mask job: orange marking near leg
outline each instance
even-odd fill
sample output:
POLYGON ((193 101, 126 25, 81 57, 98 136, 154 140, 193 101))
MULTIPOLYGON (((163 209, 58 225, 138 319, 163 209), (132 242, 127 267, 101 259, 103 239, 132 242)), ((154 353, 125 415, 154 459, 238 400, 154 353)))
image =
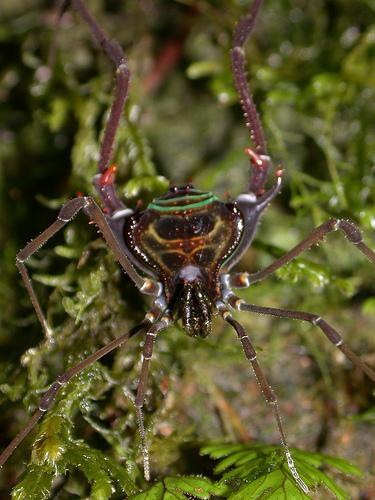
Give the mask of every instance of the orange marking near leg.
POLYGON ((259 167, 263 167, 265 166, 264 162, 256 152, 250 148, 246 148, 245 151, 245 153, 249 156, 251 161, 255 166, 259 167))
POLYGON ((99 182, 101 186, 110 185, 108 184, 113 184, 115 179, 115 175, 117 171, 117 165, 113 164, 107 168, 103 173, 100 178, 99 182))

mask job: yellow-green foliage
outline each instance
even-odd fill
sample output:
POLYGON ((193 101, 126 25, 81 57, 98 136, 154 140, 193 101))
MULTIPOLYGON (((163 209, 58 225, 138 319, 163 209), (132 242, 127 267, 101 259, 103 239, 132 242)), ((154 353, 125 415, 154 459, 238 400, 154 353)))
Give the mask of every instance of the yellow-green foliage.
MULTIPOLYGON (((111 99, 113 68, 92 41, 86 26, 69 10, 58 33, 53 28, 54 7, 40 0, 2 0, 0 11, 0 248, 0 423, 2 448, 13 438, 37 406, 41 395, 57 375, 141 321, 150 301, 135 290, 84 216, 78 217, 27 264, 54 333, 46 342, 14 263, 16 251, 53 221, 58 207, 77 192, 92 194, 102 128, 111 99), (49 75, 46 54, 56 40, 55 63, 49 75)), ((82 373, 60 391, 55 405, 0 472, 0 497, 17 499, 68 498, 187 498, 258 498, 266 487, 270 498, 300 498, 281 457, 276 427, 234 336, 218 320, 212 336, 205 341, 186 338, 178 324, 161 335, 156 345, 145 408, 154 485, 144 484, 133 400, 140 367, 140 338, 135 337, 122 348, 82 373), (237 448, 212 442, 240 443, 237 448), (221 459, 214 476, 214 459, 221 459)), ((370 246, 375 248, 375 194, 374 79, 372 55, 374 50, 374 4, 369 0, 265 0, 255 32, 247 46, 248 74, 275 164, 281 163, 286 172, 284 190, 265 215, 252 248, 244 258, 240 270, 255 271, 304 238, 313 227, 331 216, 349 217, 359 222, 370 246)), ((250 144, 232 84, 229 60, 231 34, 237 19, 246 12, 248 0, 156 0, 152 2, 85 0, 104 30, 123 45, 132 72, 131 95, 125 109, 114 156, 118 169, 118 191, 129 206, 146 203, 167 189, 169 180, 179 183, 192 178, 197 187, 214 191, 218 196, 237 195, 246 183, 249 163, 242 150, 250 144), (168 45, 175 47, 179 58, 165 73, 158 58, 168 45), (159 82, 150 89, 150 74, 159 82)), ((324 499, 328 488, 338 498, 366 497, 373 451, 369 428, 374 421, 370 382, 342 358, 314 326, 241 314, 254 341, 262 365, 278 393, 280 408, 290 443, 304 452, 295 450, 295 461, 306 481, 324 499), (334 455, 358 464, 366 475, 359 477, 357 468, 328 455, 334 455)), ((354 350, 373 364, 375 319, 374 270, 341 235, 334 235, 324 245, 305 254, 264 283, 242 293, 247 300, 260 304, 318 312, 334 324, 354 350)))

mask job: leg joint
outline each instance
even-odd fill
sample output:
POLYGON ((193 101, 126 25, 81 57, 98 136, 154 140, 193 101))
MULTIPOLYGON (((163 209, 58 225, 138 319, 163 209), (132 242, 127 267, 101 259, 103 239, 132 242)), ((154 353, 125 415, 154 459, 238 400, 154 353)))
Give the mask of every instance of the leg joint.
POLYGON ((67 380, 65 375, 63 375, 65 374, 61 375, 56 379, 55 383, 60 386, 62 386, 67 383, 67 380))
POLYGON ((355 245, 356 245, 360 244, 363 240, 362 234, 358 227, 352 222, 348 220, 343 219, 339 219, 336 224, 338 228, 342 230, 345 234, 348 240, 355 245))
POLYGON ((315 316, 311 319, 311 323, 314 325, 319 325, 319 324, 322 320, 323 319, 319 316, 315 316))
POLYGON ((57 219, 60 221, 64 223, 68 223, 71 219, 72 218, 64 218, 59 215, 58 214, 57 219))
POLYGON ((128 75, 130 74, 130 71, 125 61, 123 60, 119 65, 116 71, 118 72, 116 73, 120 73, 120 72, 125 74, 128 75))

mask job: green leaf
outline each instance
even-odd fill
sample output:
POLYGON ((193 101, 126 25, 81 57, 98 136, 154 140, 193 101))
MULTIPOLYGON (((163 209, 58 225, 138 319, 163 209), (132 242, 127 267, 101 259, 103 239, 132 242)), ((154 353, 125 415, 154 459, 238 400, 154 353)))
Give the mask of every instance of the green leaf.
POLYGON ((255 457, 256 456, 256 452, 254 451, 253 455, 247 450, 243 451, 241 451, 230 455, 226 458, 221 461, 215 468, 215 473, 218 474, 222 473, 224 471, 235 464, 241 462, 241 459, 249 460, 251 456, 255 457))
POLYGON ((164 193, 167 188, 169 184, 168 180, 162 176, 157 176, 138 176, 133 178, 127 182, 123 190, 124 196, 129 199, 139 197, 142 193, 147 192, 152 193, 153 197, 164 193))
POLYGON ((198 79, 204 77, 211 76, 220 73, 221 69, 221 66, 218 61, 210 60, 206 60, 204 61, 200 61, 190 64, 186 71, 187 75, 190 79, 198 79))
POLYGON ((365 300, 362 306, 362 310, 363 314, 370 316, 375 316, 375 298, 373 297, 372 297, 365 300))
MULTIPOLYGON (((232 487, 233 493, 228 496, 231 500, 240 500, 245 498, 258 499, 303 499, 310 498, 297 484, 287 464, 283 448, 275 446, 218 444, 207 446, 201 449, 201 453, 215 459, 221 459, 214 472, 221 475, 220 484, 225 483, 232 487)), ((328 466, 332 467, 345 474, 358 476, 362 474, 359 468, 342 459, 317 453, 311 453, 294 449, 291 451, 295 466, 301 478, 310 489, 320 485, 324 486, 340 500, 348 498, 347 493, 339 486, 320 468, 328 466)))
POLYGON ((62 304, 66 312, 79 323, 83 313, 92 303, 102 290, 103 283, 107 276, 106 270, 104 265, 100 264, 97 269, 93 270, 90 274, 79 279, 79 284, 80 288, 74 298, 68 297, 63 297, 62 304))
POLYGON ((50 275, 35 273, 33 275, 33 279, 38 282, 43 284, 43 285, 55 288, 58 287, 66 291, 70 291, 73 289, 69 285, 71 281, 71 277, 67 273, 63 275, 50 275))
POLYGON ((294 450, 294 456, 306 462, 311 463, 314 467, 320 466, 324 463, 333 467, 345 474, 360 476, 364 473, 356 466, 352 464, 346 460, 332 456, 298 450, 294 450))
POLYGON ((55 253, 59 256, 69 259, 75 259, 79 258, 82 252, 82 249, 75 248, 70 246, 61 245, 57 245, 54 249, 55 253))
POLYGON ((47 466, 39 467, 41 466, 31 466, 26 471, 24 477, 12 491, 12 498, 15 500, 46 500, 50 498, 50 492, 52 481, 55 475, 53 470, 52 470, 47 466))
POLYGON ((66 450, 66 445, 65 441, 66 437, 66 431, 68 424, 68 420, 58 415, 52 414, 43 420, 38 433, 38 436, 34 443, 32 453, 32 462, 36 464, 43 465, 47 463, 52 467, 55 466, 58 461, 66 450))
POLYGON ((288 500, 292 498, 295 500, 309 498, 285 475, 281 469, 278 469, 267 475, 262 476, 252 483, 241 488, 229 497, 232 500, 242 500, 246 498, 250 498, 254 500, 262 498, 263 499, 288 500))
POLYGON ((186 498, 203 499, 210 499, 214 495, 223 495, 227 489, 226 485, 212 482, 212 481, 204 477, 196 476, 184 476, 180 477, 169 477, 160 482, 159 482, 152 486, 146 491, 131 497, 132 500, 186 500, 186 498))
POLYGON ((373 56, 375 44, 375 26, 372 24, 355 47, 350 54, 346 57, 343 65, 346 75, 354 81, 359 83, 366 81, 369 87, 375 88, 375 71, 371 62, 373 60, 373 56))
POLYGON ((132 165, 133 177, 152 176, 156 176, 156 169, 151 158, 152 152, 147 140, 139 124, 140 112, 140 107, 137 105, 131 105, 126 108, 127 122, 127 128, 124 132, 126 141, 126 150, 127 156, 132 165))
POLYGON ((304 258, 299 257, 298 259, 292 261, 278 270, 276 273, 278 277, 285 281, 292 283, 296 283, 303 279, 308 280, 314 287, 323 288, 329 286, 334 286, 342 293, 347 296, 352 296, 356 289, 357 281, 355 277, 349 278, 338 278, 325 266, 304 258))
POLYGON ((63 125, 66 120, 69 108, 69 103, 67 99, 58 97, 51 101, 50 108, 51 109, 50 114, 47 118, 48 125, 51 131, 55 132, 59 130, 63 125))
MULTIPOLYGON (((111 497, 115 489, 115 482, 121 487, 121 491, 129 495, 133 494, 136 490, 134 482, 126 467, 121 465, 98 450, 92 448, 82 442, 69 438, 64 442, 59 433, 59 427, 57 425, 55 441, 60 444, 58 451, 51 460, 51 436, 47 439, 42 440, 36 445, 39 449, 34 448, 33 459, 38 455, 39 459, 44 450, 44 460, 29 466, 25 472, 25 477, 14 490, 13 494, 14 498, 36 499, 49 498, 50 489, 53 478, 60 474, 66 474, 77 469, 83 473, 91 487, 90 498, 97 500, 107 500, 111 497)), ((50 419, 51 424, 54 419, 50 419)))
POLYGON ((375 406, 371 408, 361 414, 357 415, 354 415, 350 417, 349 416, 350 420, 364 422, 368 422, 374 424, 375 424, 375 406))
POLYGON ((279 270, 277 271, 277 275, 282 279, 289 282, 295 283, 303 277, 310 281, 315 287, 323 287, 331 282, 329 273, 326 268, 304 258, 299 258, 299 259, 291 262, 284 266, 279 270))
POLYGON ((163 497, 165 490, 164 484, 161 482, 159 482, 149 488, 146 492, 140 493, 130 498, 133 500, 159 500, 163 499, 163 497))
POLYGON ((35 199, 42 205, 53 210, 59 210, 64 204, 67 200, 66 197, 56 198, 52 198, 54 199, 45 196, 41 194, 36 194, 35 199))
MULTIPOLYGON (((53 332, 46 340, 13 261, 19 247, 45 229, 58 215, 45 207, 58 210, 77 191, 94 194, 93 177, 98 171, 99 153, 114 94, 115 74, 113 65, 93 41, 87 25, 69 10, 60 27, 54 62, 48 70, 47 56, 54 33, 50 2, 5 0, 1 2, 0 36, 3 46, 0 79, 1 120, 0 163, 0 342, 3 358, 0 389, 2 441, 10 442, 36 406, 42 392, 55 377, 141 320, 149 305, 115 263, 102 237, 98 248, 86 243, 96 237, 83 213, 26 262, 32 276, 39 274, 35 289, 53 332), (82 281, 102 261, 108 274, 98 288, 82 281), (84 256, 78 265, 75 260, 83 249, 84 256), (62 309, 63 298, 69 313, 62 309)), ((375 225, 374 124, 374 0, 337 1, 334 19, 325 2, 285 2, 266 0, 245 50, 247 77, 276 169, 280 161, 286 171, 282 191, 263 218, 253 244, 239 265, 242 270, 259 270, 303 239, 314 226, 333 216, 358 219, 366 242, 372 249, 375 225)), ((139 2, 88 2, 91 13, 110 38, 116 38, 132 71, 129 96, 116 135, 111 160, 118 165, 117 187, 127 206, 134 209, 140 200, 143 208, 169 186, 166 177, 179 184, 192 179, 197 188, 214 192, 226 202, 226 191, 234 199, 249 183, 249 160, 243 150, 251 143, 233 81, 229 54, 235 22, 247 12, 250 0, 215 1, 181 0, 174 2, 148 2, 153 8, 139 8, 139 2)), ((218 381, 234 408, 254 408, 253 391, 238 391, 242 378, 237 365, 242 354, 226 336, 219 343, 216 335, 199 343, 172 329, 159 340, 149 377, 146 419, 154 474, 176 476, 207 472, 199 460, 191 465, 190 444, 205 443, 216 434, 226 441, 243 432, 216 394, 205 381, 218 381)), ((21 475, 33 449, 33 459, 48 457, 47 463, 35 463, 19 480, 24 481, 30 469, 29 494, 41 483, 38 474, 64 474, 59 465, 73 436, 80 436, 117 461, 110 472, 104 466, 104 495, 116 487, 115 498, 126 498, 118 477, 141 457, 133 399, 139 377, 141 336, 105 358, 107 380, 86 376, 63 387, 48 414, 55 418, 44 428, 42 420, 3 470, 2 496, 9 496, 6 482, 21 475), (54 426, 58 417, 65 419, 57 436, 54 426)), ((332 320, 360 352, 370 346, 375 317, 374 282, 371 264, 341 235, 302 255, 306 266, 292 266, 284 281, 271 278, 245 293, 248 299, 254 292, 261 303, 314 311, 332 320), (311 281, 324 288, 324 293, 311 292, 311 281), (323 263, 322 270, 309 264, 310 260, 323 263), (355 300, 343 300, 350 292, 355 289, 355 300)), ((290 345, 288 322, 277 325, 258 317, 256 327, 258 339, 267 339, 268 360, 279 384, 288 379, 288 401, 292 407, 302 401, 309 408, 329 391, 332 396, 345 388, 350 375, 345 363, 337 368, 343 376, 329 377, 329 358, 316 342, 318 367, 312 373, 284 360, 290 345)), ((252 482, 237 479, 239 489, 280 469, 283 456, 258 448, 251 454, 241 448, 217 459, 218 479, 227 474, 227 487, 236 481, 236 470, 252 482)), ((349 418, 374 421, 370 392, 364 383, 344 394, 348 408, 362 406, 363 415, 339 420, 329 428, 329 441, 342 434, 349 418)), ((78 465, 71 463, 57 496, 87 498, 91 489, 78 465)), ((308 475, 318 468, 335 480, 341 469, 312 455, 302 457, 297 468, 308 475)), ((309 422, 314 429, 326 415, 324 404, 318 405, 309 422)), ((367 427, 358 425, 359 442, 364 444, 363 465, 371 448, 370 440, 360 438, 367 427)), ((312 331, 303 335, 310 351, 314 336, 312 331)), ((307 446, 311 438, 306 431, 299 446, 307 446)), ((352 484, 353 498, 360 495, 361 486, 352 484)), ((250 328, 253 319, 242 314, 241 320, 250 328)), ((137 466, 131 480, 141 480, 137 466)), ((310 362, 303 349, 300 363, 310 362)), ((355 444, 345 451, 355 457, 355 444)), ((267 189, 275 182, 271 171, 267 189)))
POLYGON ((308 462, 300 460, 299 464, 299 468, 307 477, 311 477, 316 485, 323 485, 334 494, 337 499, 342 500, 349 500, 349 495, 340 487, 326 474, 320 470, 315 466, 311 466, 308 462))
POLYGON ((74 466, 82 471, 91 485, 91 491, 90 498, 97 500, 104 500, 109 499, 113 492, 112 479, 107 466, 107 460, 99 450, 94 450, 82 443, 73 443, 66 452, 64 457, 64 461, 67 467, 71 468, 74 466))
POLYGON ((221 444, 215 445, 209 445, 201 448, 200 453, 203 455, 209 455, 212 459, 216 459, 227 456, 238 451, 242 451, 244 449, 242 444, 227 444, 219 445, 221 444))

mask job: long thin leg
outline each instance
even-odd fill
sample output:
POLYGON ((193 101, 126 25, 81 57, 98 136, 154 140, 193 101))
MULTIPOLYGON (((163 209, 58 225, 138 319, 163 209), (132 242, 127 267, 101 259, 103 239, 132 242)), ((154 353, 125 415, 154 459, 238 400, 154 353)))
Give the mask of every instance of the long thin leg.
POLYGON ((344 342, 340 334, 328 323, 318 315, 314 313, 259 306, 247 303, 235 295, 230 295, 228 298, 228 304, 237 310, 246 311, 283 318, 306 321, 316 326, 325 334, 329 341, 342 351, 347 358, 357 367, 367 375, 371 380, 375 382, 375 372, 356 355, 344 342))
POLYGON ((367 258, 371 263, 375 264, 375 252, 368 247, 363 241, 363 237, 360 228, 352 221, 341 219, 332 218, 316 228, 301 242, 281 257, 265 268, 253 274, 243 273, 236 273, 232 275, 225 275, 225 278, 230 286, 236 288, 248 287, 249 285, 264 279, 278 269, 291 261, 304 251, 309 249, 314 245, 323 241, 326 235, 333 231, 339 230, 343 231, 348 240, 360 250, 367 258))
POLYGON ((56 379, 45 393, 39 402, 38 409, 32 416, 25 427, 23 428, 6 448, 0 456, 0 467, 2 467, 7 460, 18 446, 32 430, 38 421, 47 411, 52 405, 60 388, 67 383, 76 375, 113 350, 125 343, 127 339, 133 336, 141 331, 146 329, 150 324, 149 320, 144 320, 128 332, 115 339, 108 344, 89 356, 85 359, 65 372, 56 379))
POLYGON ((33 240, 26 245, 16 256, 16 263, 21 275, 37 315, 44 330, 47 338, 50 338, 51 332, 35 292, 28 272, 25 263, 28 259, 58 231, 74 218, 81 209, 96 223, 106 241, 124 270, 130 277, 142 292, 157 295, 160 290, 160 285, 148 279, 142 278, 136 271, 122 250, 118 242, 108 224, 106 219, 97 205, 91 197, 79 197, 68 201, 61 209, 56 220, 49 227, 33 240))
POLYGON ((156 339, 157 334, 168 326, 170 322, 169 318, 165 316, 151 327, 147 332, 142 354, 142 366, 137 391, 135 403, 138 426, 140 434, 143 458, 144 476, 147 482, 150 480, 150 475, 149 454, 144 423, 143 408, 149 371, 149 367, 152 356, 154 343, 156 339))
POLYGON ((220 308, 220 311, 224 320, 230 324, 235 330, 241 343, 246 357, 251 363, 255 376, 258 381, 266 401, 271 407, 273 411, 279 432, 281 441, 287 461, 288 466, 291 473, 299 487, 307 494, 309 491, 308 487, 299 475, 295 467, 287 442, 285 433, 283 428, 275 394, 261 368, 257 360, 256 352, 246 332, 240 323, 237 322, 226 308, 220 308))
POLYGON ((263 130, 247 80, 245 65, 246 64, 245 57, 244 46, 248 38, 254 27, 256 18, 263 0, 254 0, 247 15, 241 18, 238 23, 233 38, 233 43, 231 53, 232 69, 234 81, 239 96, 247 127, 250 133, 251 139, 255 146, 255 150, 249 149, 246 150, 249 156, 252 165, 250 181, 249 182, 248 191, 257 195, 257 196, 263 193, 269 170, 271 166, 271 160, 267 153, 266 143, 263 130))
POLYGON ((126 99, 127 99, 129 86, 130 74, 122 49, 118 42, 109 38, 103 31, 87 9, 85 3, 81 0, 65 0, 60 10, 57 21, 57 25, 61 18, 62 13, 71 4, 81 17, 88 24, 93 36, 106 54, 116 67, 116 81, 113 93, 113 99, 107 123, 105 127, 100 153, 98 165, 99 174, 95 178, 95 185, 104 204, 106 213, 112 215, 115 211, 124 209, 124 205, 117 195, 114 182, 115 167, 110 164, 112 156, 115 138, 126 99))

